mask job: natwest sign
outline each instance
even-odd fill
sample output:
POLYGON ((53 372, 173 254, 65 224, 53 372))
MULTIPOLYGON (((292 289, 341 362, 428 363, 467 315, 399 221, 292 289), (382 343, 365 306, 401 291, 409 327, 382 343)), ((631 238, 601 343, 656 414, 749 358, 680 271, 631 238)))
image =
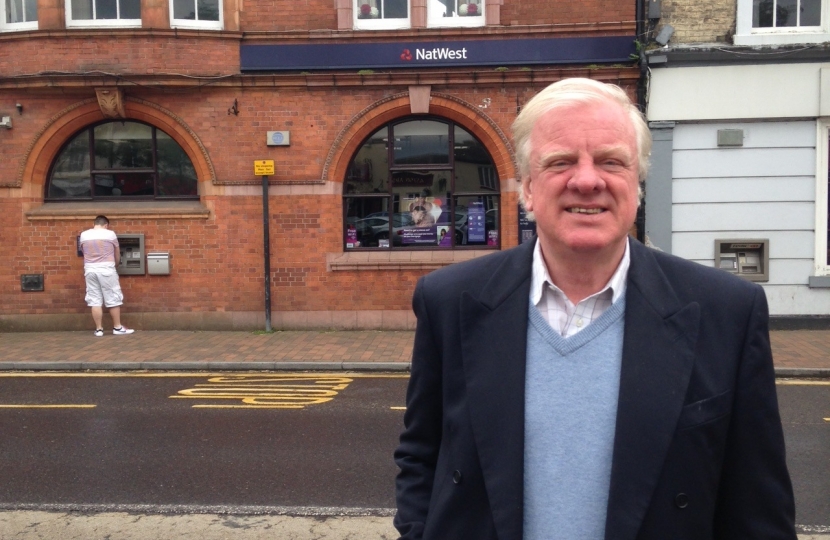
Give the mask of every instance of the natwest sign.
POLYGON ((446 47, 440 48, 437 47, 432 49, 416 48, 415 60, 467 60, 467 48, 463 47, 459 49, 451 49, 446 47))
POLYGON ((397 68, 453 66, 500 66, 515 65, 628 62, 634 50, 634 35, 628 36, 608 36, 587 38, 509 39, 498 39, 432 42, 356 43, 289 45, 241 45, 240 54, 242 72, 261 71, 397 68))

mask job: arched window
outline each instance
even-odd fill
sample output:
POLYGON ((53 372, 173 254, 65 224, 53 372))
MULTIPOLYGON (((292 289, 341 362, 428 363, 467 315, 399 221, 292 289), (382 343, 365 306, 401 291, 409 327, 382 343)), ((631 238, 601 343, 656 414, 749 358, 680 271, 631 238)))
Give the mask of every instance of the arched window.
POLYGON ((497 248, 499 244, 499 181, 493 161, 486 149, 471 133, 449 121, 421 117, 391 123, 374 132, 355 154, 344 182, 344 241, 346 250, 371 248, 386 249, 488 247, 497 248))
POLYGON ((197 174, 190 159, 178 143, 165 133, 150 125, 134 121, 112 121, 99 124, 77 133, 60 151, 51 168, 45 194, 46 200, 136 199, 197 198, 197 174))

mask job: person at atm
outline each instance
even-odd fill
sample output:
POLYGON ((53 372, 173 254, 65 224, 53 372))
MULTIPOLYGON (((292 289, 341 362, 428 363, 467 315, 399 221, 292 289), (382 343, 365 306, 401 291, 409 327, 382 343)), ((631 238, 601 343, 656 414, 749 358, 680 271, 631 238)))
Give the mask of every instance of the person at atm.
POLYGON ((109 221, 107 217, 100 215, 94 219, 93 228, 81 232, 80 243, 84 258, 84 273, 86 285, 86 293, 85 300, 91 309, 93 319, 96 326, 94 336, 103 338, 103 306, 107 307, 113 322, 113 335, 130 335, 135 331, 122 326, 120 318, 120 307, 123 303, 123 296, 116 268, 120 261, 119 243, 116 234, 109 229, 109 221))

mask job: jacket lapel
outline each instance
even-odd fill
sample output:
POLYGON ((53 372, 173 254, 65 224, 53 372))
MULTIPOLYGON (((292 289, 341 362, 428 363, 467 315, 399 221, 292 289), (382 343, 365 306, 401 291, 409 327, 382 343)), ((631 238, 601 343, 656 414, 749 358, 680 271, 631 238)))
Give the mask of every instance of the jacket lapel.
POLYGON ((498 538, 522 538, 525 367, 527 322, 533 247, 536 242, 527 242, 512 252, 492 276, 478 298, 465 293, 461 300, 462 355, 467 393, 467 403, 478 453, 498 538))
POLYGON ((605 540, 631 540, 635 538, 651 500, 685 397, 692 370, 700 313, 697 302, 682 306, 652 252, 638 242, 631 241, 631 263, 627 285, 624 343, 618 408, 605 536, 605 540))

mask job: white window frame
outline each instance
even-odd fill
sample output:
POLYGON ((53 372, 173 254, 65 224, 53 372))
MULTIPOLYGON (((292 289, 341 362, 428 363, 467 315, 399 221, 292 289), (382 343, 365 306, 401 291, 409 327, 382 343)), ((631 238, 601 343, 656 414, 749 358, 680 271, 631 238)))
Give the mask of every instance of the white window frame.
POLYGON ((7 14, 6 9, 6 4, 7 0, 0 0, 0 32, 20 31, 31 30, 38 30, 38 23, 37 19, 33 21, 29 21, 14 23, 5 23, 7 14))
MULTIPOLYGON (((203 29, 214 30, 224 30, 224 0, 219 0, 219 21, 194 20, 186 19, 174 19, 174 0, 169 0, 169 11, 171 28, 203 29)), ((198 10, 198 0, 192 0, 196 6, 198 10)))
POLYGON ((360 10, 361 0, 353 0, 353 22, 355 30, 384 30, 407 29, 411 27, 411 15, 412 5, 411 0, 407 0, 407 18, 383 19, 365 19, 359 18, 360 10))
POLYGON ((65 16, 67 28, 88 28, 92 27, 105 28, 111 28, 115 27, 124 28, 140 28, 142 25, 142 19, 83 19, 76 20, 72 19, 72 0, 65 0, 65 16))
POLYGON ((817 143, 816 147, 817 161, 816 181, 815 226, 815 255, 814 276, 830 276, 830 265, 827 258, 828 242, 828 199, 830 195, 828 191, 828 170, 830 147, 828 140, 830 136, 830 117, 824 117, 817 120, 817 143))
MULTIPOLYGON (((477 4, 480 13, 476 16, 461 16, 443 17, 444 4, 438 0, 427 0, 427 27, 478 27, 485 26, 485 0, 478 0, 477 4)), ((457 5, 459 0, 455 0, 457 5)))
POLYGON ((753 0, 737 0, 737 9, 736 32, 734 38, 735 45, 776 45, 822 43, 830 40, 830 18, 827 13, 830 8, 830 0, 821 0, 821 26, 800 27, 752 28, 753 0))

